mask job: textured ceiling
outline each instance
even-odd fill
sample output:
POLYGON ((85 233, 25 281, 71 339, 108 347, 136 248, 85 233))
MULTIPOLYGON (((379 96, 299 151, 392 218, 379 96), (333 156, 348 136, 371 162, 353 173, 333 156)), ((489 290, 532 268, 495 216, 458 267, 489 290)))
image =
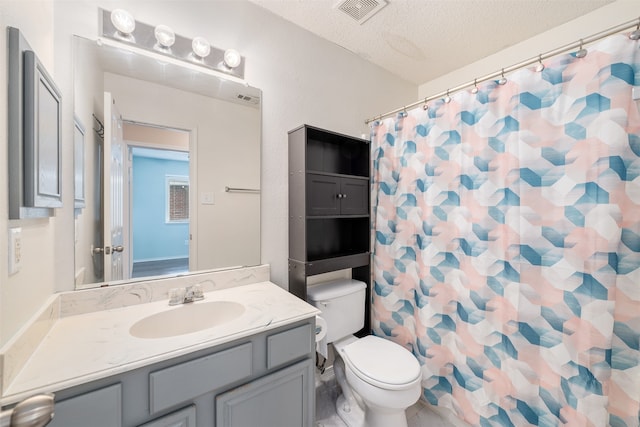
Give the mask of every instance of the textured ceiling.
POLYGON ((422 84, 580 16, 612 2, 614 0, 390 0, 385 8, 361 25, 352 18, 334 7, 338 0, 249 0, 254 3, 315 34, 355 53, 365 59, 415 84, 422 84))

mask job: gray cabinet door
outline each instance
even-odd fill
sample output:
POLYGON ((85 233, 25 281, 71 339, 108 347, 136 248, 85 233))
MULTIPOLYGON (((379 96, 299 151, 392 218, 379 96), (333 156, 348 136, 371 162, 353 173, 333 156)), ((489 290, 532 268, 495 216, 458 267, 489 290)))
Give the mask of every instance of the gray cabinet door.
POLYGON ((313 363, 308 359, 304 361, 222 394, 216 397, 216 427, 311 427, 313 423, 314 412, 313 363))
POLYGON ((53 420, 46 426, 51 427, 118 427, 122 426, 122 410, 121 387, 120 383, 83 394, 55 403, 55 414, 53 420))
POLYGON ((144 424, 138 427, 196 427, 196 409, 195 405, 187 407, 144 424))

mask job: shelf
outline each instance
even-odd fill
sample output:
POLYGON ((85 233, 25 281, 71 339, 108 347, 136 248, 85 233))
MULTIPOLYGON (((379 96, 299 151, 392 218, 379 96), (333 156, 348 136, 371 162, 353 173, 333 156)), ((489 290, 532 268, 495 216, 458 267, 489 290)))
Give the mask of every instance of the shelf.
MULTIPOLYGON (((371 281, 370 242, 371 238, 370 209, 370 143, 366 140, 304 125, 289 132, 289 291, 303 300, 307 297, 308 277, 336 271, 351 269, 351 278, 367 283, 366 296, 369 301, 371 296, 371 281)), ((365 305, 363 334, 370 333, 370 306, 365 305)))
POLYGON ((370 243, 370 225, 368 217, 360 218, 344 218, 322 219, 315 219, 307 221, 306 229, 307 233, 306 256, 307 261, 322 259, 345 254, 363 253, 369 251, 370 243))
POLYGON ((369 152, 370 146, 369 141, 311 127, 306 127, 306 170, 363 177, 369 179, 369 152))
POLYGON ((306 219, 311 220, 333 219, 352 219, 369 218, 370 216, 371 215, 366 215, 362 214, 364 215, 307 215, 306 219))
POLYGON ((309 169, 305 172, 308 174, 314 174, 318 175, 331 176, 349 178, 362 180, 369 181, 369 176, 350 175, 346 174, 337 173, 315 170, 314 170, 309 169))
POLYGON ((315 275, 333 271, 351 268, 355 268, 369 265, 370 259, 370 252, 365 252, 363 253, 357 253, 314 260, 305 263, 301 261, 294 260, 290 260, 290 262, 298 263, 306 268, 306 276, 315 275))

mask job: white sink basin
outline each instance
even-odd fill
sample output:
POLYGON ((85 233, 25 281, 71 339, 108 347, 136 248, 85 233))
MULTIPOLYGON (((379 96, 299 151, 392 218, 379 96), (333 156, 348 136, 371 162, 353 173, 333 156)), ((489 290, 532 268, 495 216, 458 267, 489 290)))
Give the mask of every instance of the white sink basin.
POLYGON ((129 331, 132 336, 146 339, 171 337, 195 332, 224 324, 237 318, 244 313, 245 307, 240 303, 229 301, 214 301, 183 304, 143 318, 134 324, 129 331))

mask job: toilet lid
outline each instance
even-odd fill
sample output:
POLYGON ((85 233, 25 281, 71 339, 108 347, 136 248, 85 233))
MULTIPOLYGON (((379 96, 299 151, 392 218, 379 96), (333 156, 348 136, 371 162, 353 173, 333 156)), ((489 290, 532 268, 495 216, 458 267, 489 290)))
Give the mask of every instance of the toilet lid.
POLYGON ((419 362, 410 352, 401 346, 389 340, 370 335, 357 340, 342 349, 341 355, 347 362, 354 373, 364 381, 382 388, 392 389, 401 387, 413 382, 421 376, 419 362))

